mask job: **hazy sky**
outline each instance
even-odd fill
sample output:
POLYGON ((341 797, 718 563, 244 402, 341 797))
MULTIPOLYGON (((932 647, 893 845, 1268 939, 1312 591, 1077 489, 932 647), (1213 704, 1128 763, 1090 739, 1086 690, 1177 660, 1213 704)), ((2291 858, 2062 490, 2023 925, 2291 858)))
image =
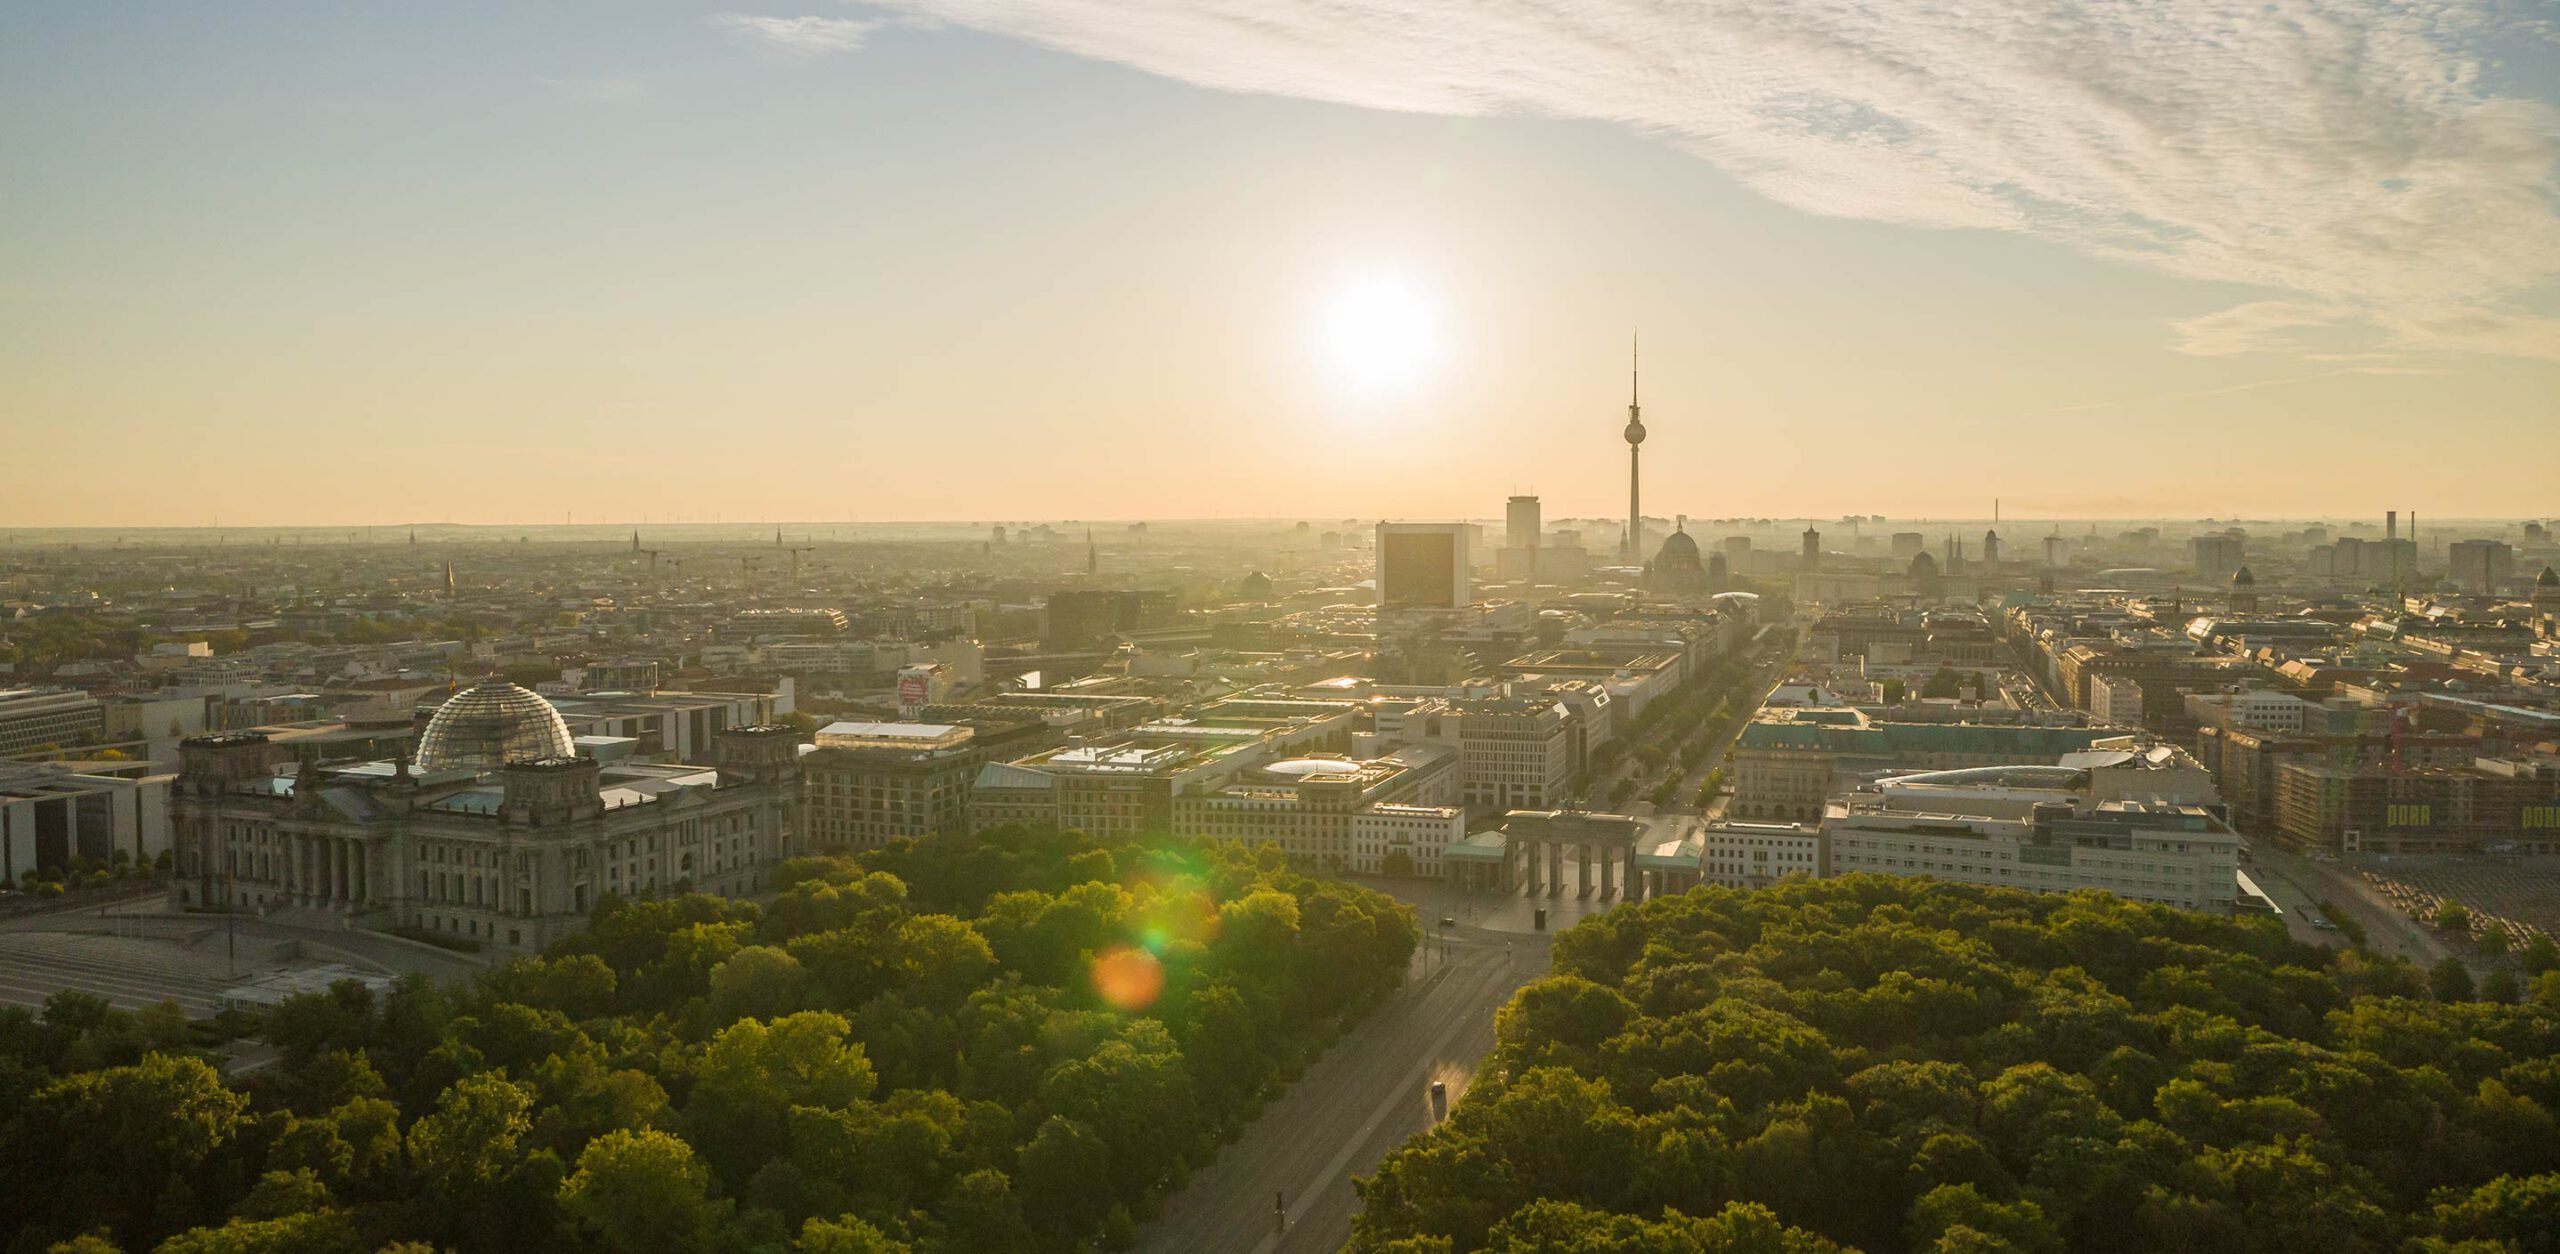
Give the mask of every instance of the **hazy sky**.
POLYGON ((0 525, 1235 516, 1493 516, 1508 491, 1539 491, 1551 517, 1623 511, 1627 334, 1642 326, 1649 513, 1900 514, 2129 517, 2419 510, 2434 516, 2560 513, 2560 59, 2550 6, 2222 0, 1554 0, 929 0, 734 11, 673 3, 222 4, 34 1, 0 11, 0 525))

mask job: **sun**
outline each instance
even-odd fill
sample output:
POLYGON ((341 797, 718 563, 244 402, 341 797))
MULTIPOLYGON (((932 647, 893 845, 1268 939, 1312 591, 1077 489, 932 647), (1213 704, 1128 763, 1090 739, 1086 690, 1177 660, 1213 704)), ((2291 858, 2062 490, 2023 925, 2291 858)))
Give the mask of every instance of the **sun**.
POLYGON ((1323 307, 1318 330, 1320 352, 1333 376, 1347 388, 1366 393, 1409 390, 1421 383, 1438 363, 1442 346, 1439 311, 1418 286, 1400 276, 1374 276, 1346 284, 1331 295, 1323 307))

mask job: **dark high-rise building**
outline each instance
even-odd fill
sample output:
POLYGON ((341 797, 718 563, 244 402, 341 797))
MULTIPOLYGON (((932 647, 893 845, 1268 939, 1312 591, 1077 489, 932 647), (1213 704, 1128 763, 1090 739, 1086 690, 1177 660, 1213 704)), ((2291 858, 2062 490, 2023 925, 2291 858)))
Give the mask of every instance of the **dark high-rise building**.
POLYGON ((1382 609, 1457 609, 1469 603, 1467 527, 1462 524, 1380 523, 1377 534, 1377 572, 1378 606, 1382 609))
POLYGON ((2195 574, 2211 579, 2227 579, 2242 566, 2244 558, 2244 543, 2239 537, 2226 534, 2196 536, 2192 541, 2195 574))
POLYGON ((1073 589, 1054 592, 1048 600, 1042 645, 1052 650, 1089 648, 1106 642, 1118 633, 1173 625, 1179 618, 1178 594, 1170 590, 1115 590, 1073 589))

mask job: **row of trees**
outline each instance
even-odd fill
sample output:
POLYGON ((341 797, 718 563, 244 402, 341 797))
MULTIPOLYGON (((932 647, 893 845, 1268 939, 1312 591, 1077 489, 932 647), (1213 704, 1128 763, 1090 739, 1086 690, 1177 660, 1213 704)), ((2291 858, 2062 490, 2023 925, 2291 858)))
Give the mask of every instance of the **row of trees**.
POLYGON ((129 850, 116 847, 105 861, 98 861, 76 854, 63 865, 28 868, 19 875, 19 888, 46 897, 60 897, 68 890, 108 886, 119 882, 148 880, 154 873, 166 872, 173 860, 169 851, 164 850, 148 862, 137 861, 129 850))
POLYGON ((1371 891, 1294 872, 1274 849, 1009 829, 788 864, 767 906, 698 895, 608 902, 578 937, 456 989, 406 979, 379 997, 353 982, 281 1005, 259 1023, 275 1064, 226 1081, 171 1011, 136 1017, 65 997, 40 1016, 0 1010, 0 1223, 23 1251, 86 1238, 85 1250, 355 1252, 411 1240, 439 1249, 1018 1251, 1112 1247, 1353 1017, 1397 984, 1418 935, 1410 911, 1371 891))
POLYGON ((1361 1250, 1607 1250, 2226 1251, 2553 1250, 2560 1221, 2560 976, 2543 999, 2514 1004, 2429 998, 2425 978, 2405 962, 2296 944, 2272 921, 2216 919, 2089 892, 2062 896, 1863 875, 1752 892, 1708 889, 1608 912, 1559 936, 1554 974, 1522 990, 1498 1017, 1496 1051, 1453 1119, 1393 1154, 1366 1184, 1355 1244, 1361 1250))
POLYGON ((1610 780, 1601 802, 1610 807, 1623 806, 1642 789, 1657 807, 1677 803, 1681 781, 1703 763, 1717 737, 1748 710, 1740 703, 1750 695, 1740 691, 1758 659, 1755 655, 1728 656, 1692 682, 1650 704, 1644 714, 1594 751, 1588 771, 1571 786, 1576 795, 1588 797, 1598 778, 1610 780))

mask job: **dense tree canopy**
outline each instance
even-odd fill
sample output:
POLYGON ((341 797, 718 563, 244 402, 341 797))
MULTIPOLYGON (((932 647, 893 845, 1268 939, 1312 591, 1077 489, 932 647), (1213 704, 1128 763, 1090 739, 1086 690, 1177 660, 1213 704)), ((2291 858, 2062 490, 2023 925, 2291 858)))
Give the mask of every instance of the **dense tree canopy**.
POLYGON ((457 989, 407 979, 380 998, 353 982, 284 1004, 256 1025, 281 1060, 227 1081, 178 1027, 67 994, 41 1014, 0 1013, 0 1249, 358 1254, 401 1242, 457 1250, 1042 1251, 1099 1247, 1118 1239, 1340 1029, 1398 982, 1418 936, 1410 910, 1367 890, 1294 872, 1275 849, 1009 829, 786 864, 765 906, 704 896, 607 901, 583 934, 457 989))
POLYGON ((1451 1120, 1391 1155, 1365 1184, 1355 1248, 1377 1251, 1978 1251, 2560 1251, 2560 1005, 2484 1002, 2398 963, 2295 944, 2273 922, 2214 919, 2090 892, 2063 896, 1864 876, 1741 892, 1711 888, 1611 911, 1559 936, 1553 974, 1521 990, 1498 1017, 1496 1051, 1451 1120))

